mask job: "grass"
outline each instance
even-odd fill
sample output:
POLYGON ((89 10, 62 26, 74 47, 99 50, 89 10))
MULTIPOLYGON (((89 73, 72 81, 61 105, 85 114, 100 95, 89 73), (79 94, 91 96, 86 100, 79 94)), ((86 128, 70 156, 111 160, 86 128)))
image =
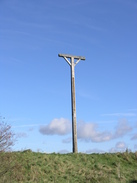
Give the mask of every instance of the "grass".
MULTIPOLYGON (((84 154, 80 153, 76 154, 54 154, 56 153, 49 154, 37 152, 33 152, 30 150, 20 152, 14 152, 10 153, 10 161, 9 161, 13 168, 9 171, 0 177, 0 183, 14 183, 18 182, 23 183, 30 183, 35 182, 42 183, 46 182, 47 183, 94 183, 137 183, 137 152, 135 153, 130 152, 109 154, 111 153, 97 154, 84 154)), ((9 156, 7 152, 5 155, 9 156)))

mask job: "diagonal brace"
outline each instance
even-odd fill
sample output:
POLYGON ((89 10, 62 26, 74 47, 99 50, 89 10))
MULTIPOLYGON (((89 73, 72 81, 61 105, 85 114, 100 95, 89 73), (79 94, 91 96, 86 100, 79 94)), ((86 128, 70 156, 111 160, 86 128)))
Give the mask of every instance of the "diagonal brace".
POLYGON ((71 66, 71 64, 69 60, 64 56, 63 58, 65 59, 67 63, 71 66))
POLYGON ((75 63, 75 65, 78 64, 81 59, 80 57, 75 63))

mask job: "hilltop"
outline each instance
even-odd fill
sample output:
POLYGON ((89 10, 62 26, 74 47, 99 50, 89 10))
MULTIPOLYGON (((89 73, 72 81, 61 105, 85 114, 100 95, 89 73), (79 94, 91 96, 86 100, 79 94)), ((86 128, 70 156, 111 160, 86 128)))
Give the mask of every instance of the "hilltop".
POLYGON ((61 183, 67 182, 68 183, 88 183, 86 182, 95 183, 127 183, 125 182, 133 183, 137 183, 137 152, 133 153, 131 152, 117 153, 111 154, 113 153, 95 154, 84 154, 80 153, 76 154, 54 154, 56 153, 49 154, 37 152, 33 152, 30 150, 25 150, 27 151, 18 152, 4 153, 0 153, 0 159, 4 164, 4 166, 1 165, 0 170, 0 183, 2 182, 6 183, 13 182, 28 183, 35 182, 42 183, 46 182, 61 183), (2 175, 1 172, 5 172, 2 175))

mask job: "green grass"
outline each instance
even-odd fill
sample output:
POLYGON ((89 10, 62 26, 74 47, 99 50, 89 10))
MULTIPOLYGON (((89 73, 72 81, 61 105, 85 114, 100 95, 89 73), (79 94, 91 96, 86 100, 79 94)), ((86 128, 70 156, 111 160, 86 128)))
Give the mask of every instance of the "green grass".
POLYGON ((10 153, 10 163, 13 167, 6 173, 0 177, 0 183, 2 182, 7 183, 5 182, 12 183, 17 182, 24 183, 22 182, 29 183, 35 182, 42 183, 46 182, 59 183, 119 183, 117 182, 124 183, 137 183, 137 153, 132 153, 130 152, 110 154, 111 153, 99 154, 84 154, 80 153, 76 154, 54 154, 56 153, 49 154, 37 152, 33 152, 29 150, 22 152, 14 152, 10 153))

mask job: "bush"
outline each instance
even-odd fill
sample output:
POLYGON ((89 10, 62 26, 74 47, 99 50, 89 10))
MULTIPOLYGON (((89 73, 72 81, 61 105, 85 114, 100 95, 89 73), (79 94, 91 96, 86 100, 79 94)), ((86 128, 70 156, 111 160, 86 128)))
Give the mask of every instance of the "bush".
POLYGON ((12 145, 13 146, 14 144, 14 134, 11 130, 11 126, 6 123, 7 122, 1 121, 0 122, 0 152, 2 152, 9 151, 12 145))
POLYGON ((9 174, 15 165, 12 164, 12 156, 10 152, 7 151, 10 151, 12 145, 13 147, 14 143, 14 134, 11 130, 11 126, 9 125, 5 122, 4 122, 2 118, 0 120, 0 179, 6 181, 5 174, 9 174))

